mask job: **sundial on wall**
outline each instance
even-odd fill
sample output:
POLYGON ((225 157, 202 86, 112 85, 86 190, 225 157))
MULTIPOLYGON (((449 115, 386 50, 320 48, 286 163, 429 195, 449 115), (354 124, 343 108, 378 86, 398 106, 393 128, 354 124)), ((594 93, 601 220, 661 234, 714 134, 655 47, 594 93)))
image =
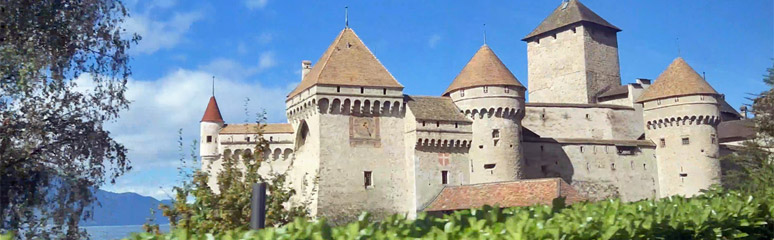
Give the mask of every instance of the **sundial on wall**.
POLYGON ((350 140, 350 146, 365 146, 380 147, 381 145, 380 137, 379 132, 380 127, 379 124, 379 117, 350 116, 349 126, 350 140))

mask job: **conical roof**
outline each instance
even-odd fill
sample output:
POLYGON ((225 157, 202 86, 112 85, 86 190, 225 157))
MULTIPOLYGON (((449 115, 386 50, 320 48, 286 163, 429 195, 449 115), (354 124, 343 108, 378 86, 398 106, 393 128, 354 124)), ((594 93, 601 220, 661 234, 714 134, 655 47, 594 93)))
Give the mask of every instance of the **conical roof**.
POLYGON ((702 94, 718 95, 718 93, 690 66, 679 56, 658 76, 654 82, 639 98, 636 102, 643 102, 658 99, 679 96, 702 94))
POLYGON ((480 86, 488 86, 497 85, 514 86, 524 88, 524 87, 488 46, 484 44, 469 61, 466 65, 443 94, 446 95, 453 91, 464 88, 480 86))
POLYGON ((311 87, 318 84, 352 86, 395 87, 403 87, 388 71, 365 45, 359 38, 351 28, 344 28, 309 72, 305 75, 300 84, 287 96, 290 98, 311 87))
POLYGON ((577 0, 569 0, 569 2, 563 2, 536 28, 521 40, 526 41, 531 38, 547 32, 556 29, 572 24, 580 22, 588 22, 609 28, 617 32, 622 31, 620 29, 605 20, 577 0))
POLYGON ((214 96, 213 95, 210 99, 202 119, 201 122, 209 122, 220 123, 224 123, 224 121, 222 117, 216 100, 214 96))

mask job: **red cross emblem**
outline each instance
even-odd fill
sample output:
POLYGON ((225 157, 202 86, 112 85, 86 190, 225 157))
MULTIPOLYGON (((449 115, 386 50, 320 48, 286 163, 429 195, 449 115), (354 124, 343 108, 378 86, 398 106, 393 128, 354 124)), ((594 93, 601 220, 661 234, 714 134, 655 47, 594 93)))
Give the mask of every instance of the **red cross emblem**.
POLYGON ((441 166, 446 166, 449 164, 450 160, 450 154, 448 153, 438 153, 438 161, 441 166))

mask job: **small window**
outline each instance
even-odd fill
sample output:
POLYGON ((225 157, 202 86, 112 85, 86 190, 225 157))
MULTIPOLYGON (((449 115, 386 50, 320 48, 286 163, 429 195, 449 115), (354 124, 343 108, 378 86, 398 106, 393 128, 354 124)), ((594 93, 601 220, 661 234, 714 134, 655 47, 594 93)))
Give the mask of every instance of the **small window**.
POLYGON ((364 87, 361 87, 360 92, 361 94, 364 93, 364 87))
POLYGON ((249 144, 250 140, 250 137, 246 137, 245 139, 247 143, 248 142, 249 144))
POLYGON ((422 126, 425 126, 426 124, 426 122, 424 121, 422 121, 422 126))
POLYGON ((583 146, 580 146, 579 148, 581 153, 585 151, 584 150, 583 146))
POLYGON ((690 140, 689 137, 683 137, 682 140, 682 144, 684 145, 688 145, 690 144, 690 140))
POLYGON ((659 143, 659 147, 663 148, 664 147, 666 146, 665 140, 664 138, 660 138, 659 143))
POLYGON ((616 170, 615 163, 611 163, 611 170, 615 171, 616 170))
POLYGON ((647 165, 643 163, 642 167, 643 165, 643 170, 647 170, 646 166, 647 165))
POLYGON ((704 100, 705 98, 705 96, 700 96, 700 100, 704 100))
POLYGON ((455 128, 458 128, 458 123, 455 122, 455 128))
POLYGON ((206 141, 207 143, 211 143, 212 141, 212 136, 206 136, 206 141))
POLYGON ((590 114, 586 114, 585 117, 586 119, 590 119, 590 114))
POLYGON ((440 127, 440 122, 438 121, 436 121, 436 126, 439 127, 440 127))
POLYGON ((383 90, 383 95, 386 95, 387 94, 387 90, 385 87, 383 90))
POLYGON ((465 89, 461 89, 460 92, 460 96, 463 97, 465 96, 465 89))
POLYGON ((716 137, 716 135, 715 134, 711 134, 710 139, 711 137, 711 143, 714 144, 717 142, 716 137))
POLYGON ((483 145, 479 145, 479 148, 482 149, 485 147, 483 145))
POLYGON ((484 169, 491 170, 495 168, 496 166, 496 164, 492 163, 488 164, 486 164, 484 165, 484 169))
POLYGON ((373 187, 372 178, 372 172, 370 171, 365 171, 364 174, 364 187, 367 188, 371 188, 373 187))
POLYGON ((272 142, 273 142, 273 137, 270 137, 269 141, 272 142))
POLYGON ((509 93, 510 92, 510 88, 508 87, 504 87, 504 91, 505 93, 509 93))
POLYGON ((444 185, 448 184, 448 171, 441 171, 442 183, 444 185))
POLYGON ((676 99, 675 97, 674 102, 679 102, 679 97, 677 98, 676 99))
POLYGON ((497 139, 500 137, 499 130, 500 129, 493 129, 492 134, 492 138, 497 139))
POLYGON ((341 89, 340 86, 335 87, 338 89, 335 91, 340 92, 341 89))
POLYGON ((541 145, 540 148, 541 152, 545 151, 544 150, 544 146, 541 145))
POLYGON ((488 86, 484 86, 483 88, 483 92, 486 93, 488 93, 488 86))
POLYGON ((661 105, 661 100, 659 100, 661 99, 657 100, 657 105, 661 105))

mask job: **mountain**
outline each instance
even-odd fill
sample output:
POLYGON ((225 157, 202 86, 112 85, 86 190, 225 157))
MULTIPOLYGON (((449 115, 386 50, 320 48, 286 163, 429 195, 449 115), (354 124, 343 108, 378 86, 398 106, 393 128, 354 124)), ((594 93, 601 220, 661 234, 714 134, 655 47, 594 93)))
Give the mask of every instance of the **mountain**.
POLYGON ((167 218, 162 215, 161 210, 157 209, 160 203, 171 204, 171 200, 164 200, 160 201, 154 198, 129 192, 125 193, 115 193, 102 190, 97 190, 96 195, 99 204, 95 204, 94 209, 94 214, 93 218, 81 223, 81 226, 102 226, 125 225, 140 225, 146 223, 148 218, 151 216, 150 211, 151 208, 155 210, 155 223, 161 224, 165 224, 169 222, 167 218))

